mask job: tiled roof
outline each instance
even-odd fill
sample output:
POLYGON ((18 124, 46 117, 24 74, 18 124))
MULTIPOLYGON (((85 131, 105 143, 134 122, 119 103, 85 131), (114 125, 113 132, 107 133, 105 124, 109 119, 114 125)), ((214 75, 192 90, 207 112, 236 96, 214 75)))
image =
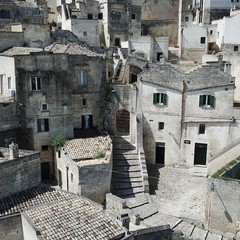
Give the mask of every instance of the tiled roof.
POLYGON ((44 50, 40 48, 36 48, 20 47, 13 47, 7 50, 2 53, 0 53, 0 55, 8 56, 21 55, 28 55, 32 52, 41 52, 44 50))
POLYGON ((91 203, 86 200, 79 197, 74 197, 71 199, 64 200, 54 203, 40 206, 36 208, 26 210, 25 214, 26 214, 29 220, 33 223, 35 227, 40 233, 43 240, 52 239, 64 240, 69 239, 93 240, 114 239, 121 239, 124 235, 124 230, 104 213, 103 211, 99 209, 91 203))
POLYGON ((54 189, 47 186, 42 185, 40 186, 34 187, 29 189, 0 199, 0 217, 11 215, 19 213, 23 209, 35 206, 42 204, 48 203, 59 200, 71 198, 73 194, 69 194, 61 191, 58 191, 54 189))
POLYGON ((48 51, 55 53, 68 53, 70 55, 79 55, 96 56, 103 56, 103 54, 98 54, 100 53, 93 52, 85 47, 79 46, 81 45, 73 44, 67 44, 67 45, 55 43, 47 47, 43 50, 48 51))
POLYGON ((107 150, 111 148, 111 140, 109 136, 100 136, 94 138, 76 139, 70 140, 65 143, 64 148, 65 152, 67 152, 70 158, 74 160, 88 159, 92 159, 96 153, 101 152, 107 153, 106 152, 107 150))

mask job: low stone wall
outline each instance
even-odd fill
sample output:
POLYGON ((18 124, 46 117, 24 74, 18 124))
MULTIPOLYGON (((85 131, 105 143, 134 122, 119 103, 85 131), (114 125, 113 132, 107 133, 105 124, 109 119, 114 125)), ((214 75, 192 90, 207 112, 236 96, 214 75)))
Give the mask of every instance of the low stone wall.
POLYGON ((27 189, 37 185, 41 182, 41 175, 40 160, 39 153, 29 153, 29 155, 10 160, 0 163, 0 174, 1 178, 0 185, 0 198, 4 197, 11 194, 27 189))
POLYGON ((240 220, 240 203, 239 205, 240 181, 229 181, 217 179, 209 178, 208 183, 208 189, 206 205, 205 216, 206 226, 210 229, 214 229, 218 230, 223 233, 229 232, 234 234, 240 230, 239 226, 240 220))
POLYGON ((23 238, 23 234, 22 227, 21 218, 20 214, 12 216, 0 218, 0 239, 3 240, 22 240, 23 238))

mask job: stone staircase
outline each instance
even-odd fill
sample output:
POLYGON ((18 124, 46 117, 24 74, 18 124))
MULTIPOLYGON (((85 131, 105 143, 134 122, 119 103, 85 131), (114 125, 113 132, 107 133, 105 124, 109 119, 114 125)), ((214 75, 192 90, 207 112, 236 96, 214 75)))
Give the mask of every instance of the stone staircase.
POLYGON ((172 228, 175 231, 181 231, 184 238, 184 239, 195 240, 228 240, 220 234, 215 233, 205 229, 199 227, 193 224, 186 221, 180 221, 177 225, 172 228))
POLYGON ((151 198, 149 194, 144 192, 142 174, 137 149, 129 142, 131 138, 127 135, 122 135, 122 131, 123 132, 127 130, 122 126, 121 132, 111 138, 113 138, 113 167, 111 187, 111 193, 121 198, 126 200, 126 204, 129 209, 132 210, 133 215, 138 215, 141 220, 145 219, 157 213, 157 209, 151 201, 151 198))

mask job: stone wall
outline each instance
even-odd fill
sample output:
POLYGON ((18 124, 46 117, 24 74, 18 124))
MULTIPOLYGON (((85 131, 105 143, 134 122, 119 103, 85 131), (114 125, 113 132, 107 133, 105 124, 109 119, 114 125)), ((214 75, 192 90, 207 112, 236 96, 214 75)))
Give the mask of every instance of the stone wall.
POLYGON ((239 197, 240 187, 238 181, 230 181, 232 180, 227 181, 218 179, 209 178, 208 183, 208 189, 206 206, 205 213, 205 218, 207 227, 211 229, 215 229, 220 231, 224 233, 230 232, 235 234, 236 232, 240 230, 239 221, 240 223, 240 212, 239 197))
POLYGON ((24 44, 24 33, 22 32, 4 32, 0 31, 0 52, 1 52, 5 50, 14 46, 15 47, 22 47, 24 44))
MULTIPOLYGON (((8 159, 0 164, 0 173, 1 177, 0 188, 0 198, 4 197, 8 195, 30 188, 37 185, 41 182, 41 175, 40 164, 39 153, 29 152, 25 152, 25 156, 21 156, 15 159, 9 160, 8 159)), ((3 152, 7 151, 7 149, 0 148, 0 151, 3 152)))
POLYGON ((22 228, 21 217, 19 214, 17 215, 6 217, 0 218, 0 232, 1 240, 23 240, 23 233, 22 228))

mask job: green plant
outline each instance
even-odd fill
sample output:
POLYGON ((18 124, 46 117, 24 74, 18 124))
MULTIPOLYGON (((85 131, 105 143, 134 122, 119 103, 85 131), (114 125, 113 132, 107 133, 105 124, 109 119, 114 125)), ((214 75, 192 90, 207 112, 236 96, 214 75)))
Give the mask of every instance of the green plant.
POLYGON ((93 157, 95 159, 104 158, 105 156, 105 152, 99 151, 95 153, 93 157))
POLYGON ((54 137, 53 138, 51 144, 51 146, 54 150, 55 151, 59 150, 62 146, 63 147, 66 141, 66 139, 63 135, 59 134, 54 137))

